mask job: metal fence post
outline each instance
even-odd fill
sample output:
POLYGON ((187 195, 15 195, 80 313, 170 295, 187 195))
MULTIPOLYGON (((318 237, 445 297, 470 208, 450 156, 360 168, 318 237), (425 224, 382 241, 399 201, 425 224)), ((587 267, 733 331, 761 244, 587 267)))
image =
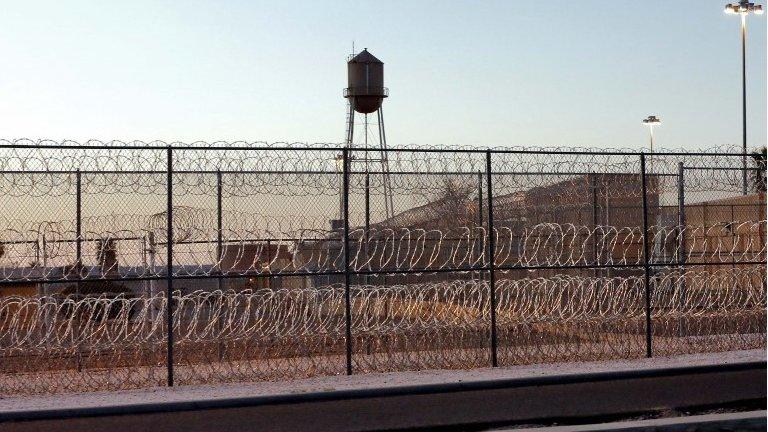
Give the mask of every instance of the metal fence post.
POLYGON ((167 284, 166 290, 167 312, 166 316, 167 334, 167 355, 166 359, 167 377, 167 386, 174 386, 174 355, 173 320, 173 189, 172 185, 173 167, 173 160, 172 147, 168 145, 167 152, 167 236, 166 242, 167 252, 166 280, 167 284))
MULTIPOLYGON (((216 176, 217 180, 217 202, 216 206, 217 210, 217 240, 216 253, 217 259, 216 268, 216 272, 218 276, 217 281, 217 289, 222 297, 221 301, 223 302, 223 292, 222 288, 223 282, 222 275, 223 247, 223 239, 222 234, 223 230, 222 203, 222 174, 220 170, 217 170, 216 176)), ((224 347, 222 339, 218 340, 218 357, 220 361, 223 360, 223 355, 224 347)), ((223 316, 221 315, 222 307, 219 308, 220 314, 217 321, 218 328, 221 333, 223 316)))
POLYGON ((736 268, 736 253, 744 253, 744 251, 741 251, 737 248, 741 246, 741 241, 737 242, 738 234, 734 230, 734 225, 736 225, 736 220, 734 210, 734 206, 732 203, 730 206, 730 232, 731 234, 732 252, 730 253, 731 257, 732 269, 735 270, 736 268))
POLYGON ((493 220, 493 203, 492 180, 492 171, 491 150, 486 150, 486 166, 487 188, 488 210, 489 261, 489 281, 490 301, 491 333, 491 362, 493 367, 498 366, 497 345, 496 299, 495 286, 495 236, 493 220))
MULTIPOLYGON (((42 262, 42 266, 47 273, 47 241, 45 232, 43 232, 41 238, 42 258, 41 256, 42 262)), ((45 290, 47 296, 47 288, 45 290)))
MULTIPOLYGON (((223 258, 222 254, 223 252, 223 236, 222 234, 223 230, 222 187, 222 172, 217 170, 217 246, 216 252, 217 256, 217 264, 219 277, 222 273, 221 268, 221 262, 223 258)), ((222 278, 218 277, 218 289, 221 289, 222 278)))
POLYGON ((647 196, 646 169, 646 158, 644 153, 641 153, 640 158, 642 196, 643 212, 642 218, 643 230, 643 242, 642 240, 643 252, 644 280, 645 296, 646 343, 646 357, 652 357, 652 338, 651 315, 651 299, 650 276, 649 253, 648 209, 647 196))
MULTIPOLYGON (((364 250, 366 261, 366 266, 370 266, 369 262, 370 260, 369 252, 370 232, 370 174, 366 168, 365 187, 365 243, 364 250)), ((370 274, 366 273, 365 277, 365 284, 368 285, 370 284, 370 274)), ((370 268, 366 269, 370 271, 370 268)))
MULTIPOLYGON (((476 231, 476 237, 482 232, 482 228, 484 225, 483 202, 483 177, 482 172, 478 170, 478 214, 478 222, 477 220, 478 228, 476 231)), ((483 251, 483 246, 479 239, 477 241, 476 252, 478 256, 478 263, 483 251)), ((483 272, 482 270, 478 272, 478 279, 483 281, 483 272)))
POLYGON ((481 227, 484 225, 483 202, 483 179, 482 172, 478 170, 478 223, 481 227))
MULTIPOLYGON (((678 228, 679 232, 678 245, 678 258, 679 269, 682 275, 685 269, 685 265, 687 257, 685 237, 686 226, 685 207, 684 173, 685 168, 683 162, 680 162, 678 166, 678 228)), ((682 287, 684 290, 685 284, 684 279, 682 279, 682 287)))
POLYGON ((347 375, 352 375, 352 347, 351 314, 350 271, 349 228, 349 148, 344 148, 342 152, 343 170, 343 176, 342 180, 343 184, 342 198, 343 202, 343 219, 344 223, 343 238, 344 257, 345 303, 346 359, 346 371, 347 375))
MULTIPOLYGON (((684 163, 679 161, 678 168, 678 252, 677 256, 679 276, 679 294, 680 302, 683 306, 686 301, 686 284, 685 265, 687 257, 685 236, 686 232, 685 203, 684 174, 684 163)), ((684 336, 684 320, 681 316, 679 331, 679 336, 684 336)))
MULTIPOLYGON (((592 248, 593 252, 592 259, 594 265, 601 265, 598 255, 597 236, 598 214, 597 209, 598 205, 597 198, 597 186, 596 175, 593 171, 590 176, 590 186, 592 198, 592 248)), ((597 277, 600 271, 598 268, 593 268, 593 276, 597 277)))
MULTIPOLYGON (((82 273, 82 186, 80 169, 77 169, 76 174, 76 241, 75 245, 76 249, 76 262, 74 270, 77 272, 76 290, 78 301, 82 291, 81 281, 83 276, 82 273)), ((81 348, 78 343, 77 350, 77 370, 78 372, 82 371, 82 355, 81 348)), ((76 336, 79 340, 80 334, 80 323, 75 328, 76 336)))
MULTIPOLYGON (((269 264, 266 269, 268 275, 267 278, 267 286, 269 289, 273 289, 274 279, 272 275, 271 269, 273 257, 271 253, 271 246, 272 244, 271 239, 267 238, 266 241, 266 249, 267 251, 266 255, 266 259, 269 264)), ((274 257, 277 258, 277 250, 274 257)), ((279 248, 279 243, 278 246, 279 248)))
POLYGON ((75 270, 77 273, 77 294, 81 295, 82 263, 82 190, 81 173, 79 169, 76 172, 76 246, 76 259, 75 270))

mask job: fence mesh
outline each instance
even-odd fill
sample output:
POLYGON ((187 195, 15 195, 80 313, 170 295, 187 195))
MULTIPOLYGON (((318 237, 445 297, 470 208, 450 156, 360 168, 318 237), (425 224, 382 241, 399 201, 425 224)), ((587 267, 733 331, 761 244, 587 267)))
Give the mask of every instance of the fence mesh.
POLYGON ((319 375, 429 369, 461 369, 501 365, 625 358, 766 347, 766 218, 764 162, 749 163, 746 190, 741 155, 724 151, 652 154, 553 149, 509 149, 489 150, 418 148, 389 150, 387 173, 358 150, 332 146, 300 146, 235 143, 224 144, 96 143, 0 141, 0 349, 0 396, 138 388, 168 384, 169 373, 178 385, 301 378, 319 375))

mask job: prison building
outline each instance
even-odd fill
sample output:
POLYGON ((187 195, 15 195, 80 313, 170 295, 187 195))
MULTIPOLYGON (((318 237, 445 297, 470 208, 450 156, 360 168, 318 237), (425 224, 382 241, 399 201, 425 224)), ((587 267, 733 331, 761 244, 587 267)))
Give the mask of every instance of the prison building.
MULTIPOLYGON (((739 262, 757 262, 765 259, 766 241, 766 192, 748 194, 719 199, 708 200, 684 205, 685 230, 682 235, 669 236, 665 245, 666 250, 685 250, 685 256, 673 257, 671 253, 667 254, 670 258, 676 259, 681 258, 690 264, 712 263, 712 265, 701 265, 691 266, 687 271, 698 272, 713 272, 727 267, 742 268, 750 264, 739 264, 739 262), (732 266, 722 266, 730 262, 732 266)), ((677 226, 678 208, 665 209, 670 226, 677 226)))
POLYGON ((294 271, 293 260, 293 255, 286 244, 276 244, 264 241, 258 242, 224 244, 220 266, 221 273, 225 275, 233 275, 249 273, 247 277, 228 277, 223 280, 222 289, 242 290, 247 289, 260 289, 299 288, 306 284, 302 281, 280 276, 270 276, 274 273, 290 273, 294 271))
MULTIPOLYGON (((505 256, 504 265, 519 266, 526 263, 542 265, 554 262, 563 265, 605 263, 636 265, 642 261, 642 229, 643 223, 642 186, 640 175, 614 174, 589 174, 570 178, 551 184, 494 196, 494 227, 499 234, 496 246, 497 256, 505 256), (537 235, 546 247, 528 248, 524 242, 537 242, 537 235), (622 230, 620 236, 617 229, 594 229, 602 226, 617 227, 622 230)), ((488 246, 481 227, 487 227, 488 208, 475 197, 450 196, 403 212, 372 226, 369 244, 389 241, 385 235, 397 237, 399 228, 407 228, 412 232, 421 230, 419 241, 408 239, 411 256, 397 257, 404 262, 410 259, 409 266, 416 269, 428 269, 431 261, 442 263, 461 262, 475 262, 488 246), (439 257, 431 253, 439 243, 439 257)), ((447 273, 393 277, 401 283, 415 281, 477 278, 477 274, 468 272, 463 274, 447 273)), ((652 226, 657 219, 659 202, 658 183, 651 179, 647 180, 648 225, 652 226)), ((387 260, 385 255, 398 252, 386 244, 368 255, 371 259, 371 269, 386 271, 387 267, 376 268, 376 264, 387 260)), ((598 274, 592 269, 553 269, 536 271, 536 277, 558 274, 598 274)), ((616 276, 643 272, 636 268, 606 270, 600 274, 616 276)), ((514 270, 501 275, 505 278, 531 277, 531 273, 514 270)), ((350 255, 356 257, 358 241, 352 238, 350 255)))
MULTIPOLYGON (((553 250, 549 248, 539 248, 534 262, 564 261, 566 254, 579 265, 602 264, 621 264, 636 265, 642 262, 643 194, 641 175, 635 174, 595 173, 577 176, 551 184, 532 188, 526 191, 523 205, 499 209, 501 226, 508 220, 512 222, 507 225, 514 231, 531 230, 534 226, 543 231, 542 236, 550 235, 541 224, 554 224, 568 228, 571 224, 579 229, 563 232, 563 245, 553 250), (553 253, 562 253, 560 257, 552 256, 553 253)), ((646 177, 646 201, 648 209, 648 227, 656 224, 659 206, 659 183, 656 178, 646 177)), ((590 270, 566 270, 567 274, 627 276, 636 274, 642 270, 628 267, 620 269, 590 270)), ((538 277, 564 273, 563 270, 553 269, 539 272, 538 277)))

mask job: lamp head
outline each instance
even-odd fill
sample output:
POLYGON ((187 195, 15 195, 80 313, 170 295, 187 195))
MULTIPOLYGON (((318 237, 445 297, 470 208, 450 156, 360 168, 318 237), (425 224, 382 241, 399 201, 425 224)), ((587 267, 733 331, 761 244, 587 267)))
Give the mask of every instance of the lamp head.
POLYGON ((654 115, 650 115, 646 118, 642 120, 643 123, 649 126, 652 126, 657 125, 661 123, 660 119, 656 116, 654 115))
POLYGON ((746 15, 750 13, 753 13, 757 15, 762 15, 764 11, 762 5, 756 4, 752 2, 746 0, 742 0, 738 3, 731 3, 726 5, 724 12, 728 14, 739 14, 746 15))

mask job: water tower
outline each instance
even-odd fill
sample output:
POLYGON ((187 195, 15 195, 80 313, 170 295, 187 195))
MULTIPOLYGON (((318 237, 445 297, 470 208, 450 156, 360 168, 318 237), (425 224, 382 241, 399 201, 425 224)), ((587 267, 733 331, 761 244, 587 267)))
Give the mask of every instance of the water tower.
POLYGON ((348 102, 346 137, 345 142, 346 147, 355 151, 351 152, 354 156, 350 162, 356 172, 365 172, 368 178, 375 176, 380 178, 381 182, 385 212, 385 219, 393 216, 393 208, 392 193, 386 149, 387 149, 382 108, 382 102, 388 95, 388 90, 384 85, 384 64, 365 48, 361 53, 350 55, 347 62, 348 84, 343 93, 348 102), (376 113, 375 125, 377 130, 375 135, 371 133, 372 125, 369 121, 369 114, 376 113), (362 128, 355 129, 355 112, 363 115, 363 121, 358 125, 362 128))

